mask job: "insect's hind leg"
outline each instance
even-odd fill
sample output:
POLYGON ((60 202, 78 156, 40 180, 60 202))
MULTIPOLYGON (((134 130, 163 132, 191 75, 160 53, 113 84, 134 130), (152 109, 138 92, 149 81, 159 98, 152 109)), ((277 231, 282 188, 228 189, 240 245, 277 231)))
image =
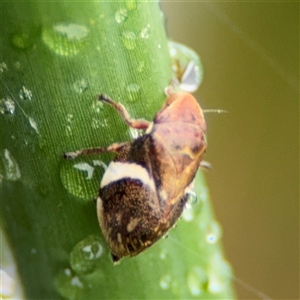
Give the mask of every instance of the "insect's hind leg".
POLYGON ((73 152, 69 152, 63 153, 63 157, 66 159, 73 159, 79 156, 86 155, 99 154, 107 152, 119 152, 127 143, 125 142, 123 143, 114 143, 107 147, 101 147, 87 148, 79 150, 73 152))
POLYGON ((127 125, 133 128, 137 129, 146 130, 150 125, 152 123, 144 119, 132 119, 126 109, 122 104, 114 102, 113 100, 106 95, 102 94, 100 95, 99 96, 99 100, 107 103, 114 107, 120 114, 123 119, 126 123, 127 125))

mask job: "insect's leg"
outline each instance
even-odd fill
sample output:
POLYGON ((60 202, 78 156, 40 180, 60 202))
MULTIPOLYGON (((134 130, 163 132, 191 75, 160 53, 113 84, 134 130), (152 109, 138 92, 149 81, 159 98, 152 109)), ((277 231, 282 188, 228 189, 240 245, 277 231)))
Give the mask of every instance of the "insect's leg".
POLYGON ((115 102, 106 95, 102 94, 100 95, 99 96, 99 100, 107 103, 114 107, 120 114, 123 119, 126 123, 127 125, 133 128, 146 130, 149 126, 152 123, 144 119, 132 119, 126 109, 122 104, 118 103, 115 102))
POLYGON ((64 158, 67 159, 73 159, 77 157, 82 155, 86 155, 99 154, 107 152, 117 152, 128 143, 125 142, 123 143, 114 143, 107 147, 103 147, 87 148, 79 150, 72 152, 67 152, 63 154, 64 158))

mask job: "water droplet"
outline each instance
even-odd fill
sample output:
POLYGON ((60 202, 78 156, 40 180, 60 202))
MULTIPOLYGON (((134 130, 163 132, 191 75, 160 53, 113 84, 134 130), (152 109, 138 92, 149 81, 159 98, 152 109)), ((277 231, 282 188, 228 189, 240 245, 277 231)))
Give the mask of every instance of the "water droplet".
POLYGON ((74 82, 73 87, 76 92, 81 94, 82 93, 87 90, 88 86, 88 82, 84 79, 81 79, 74 82))
POLYGON ((173 79, 174 83, 178 85, 180 89, 189 92, 193 92, 197 90, 203 79, 203 74, 204 74, 202 62, 196 52, 189 48, 184 45, 175 42, 169 41, 168 43, 170 56, 172 60, 173 79))
POLYGON ((70 56, 78 54, 81 49, 86 45, 89 32, 89 29, 85 26, 73 23, 60 23, 54 25, 51 27, 44 27, 42 34, 42 38, 45 44, 54 52, 59 55, 66 56, 70 56))
POLYGON ((116 22, 120 24, 120 23, 124 22, 127 18, 128 17, 128 13, 126 9, 124 8, 120 8, 115 14, 115 18, 116 22))
POLYGON ((151 28, 150 24, 148 24, 142 29, 140 34, 141 38, 146 39, 148 39, 150 35, 151 28))
POLYGON ((140 61, 137 68, 137 71, 141 73, 142 72, 143 72, 145 66, 145 62, 144 61, 140 61))
POLYGON ((8 149, 4 149, 0 154, 1 159, 0 162, 0 181, 1 183, 2 179, 8 180, 15 181, 21 178, 21 175, 19 167, 15 159, 9 151, 8 149))
POLYGON ((95 100, 92 103, 91 108, 92 112, 94 112, 98 114, 102 111, 103 111, 104 104, 101 101, 95 100))
POLYGON ((0 62, 0 72, 2 72, 2 73, 6 71, 7 71, 8 67, 7 67, 6 63, 2 62, 1 64, 0 62))
POLYGON ((140 98, 141 87, 137 84, 136 83, 132 83, 126 86, 127 93, 128 91, 129 93, 129 97, 127 97, 128 102, 133 102, 131 103, 138 101, 140 98))
POLYGON ((15 102, 10 98, 6 98, 8 99, 1 99, 0 102, 0 110, 1 114, 14 114, 15 110, 15 102))
POLYGON ((160 253, 160 257, 163 261, 164 260, 167 258, 167 250, 166 249, 162 249, 160 253))
POLYGON ((169 275, 164 275, 160 280, 159 285, 160 283, 160 287, 164 290, 165 290, 169 289, 171 282, 171 276, 169 275))
POLYGON ((101 178, 104 172, 103 166, 96 165, 92 165, 87 161, 68 161, 64 160, 61 166, 60 175, 63 184, 68 191, 73 195, 82 199, 90 201, 96 196, 99 188, 99 178, 101 178))
POLYGON ((200 296, 204 291, 205 286, 207 282, 207 276, 206 271, 199 267, 195 267, 187 273, 187 285, 192 296, 200 296))
POLYGON ((126 2, 126 6, 129 10, 133 10, 136 9, 137 5, 136 0, 127 0, 126 2))
POLYGON ((24 86, 23 85, 19 92, 19 98, 23 100, 31 100, 32 98, 32 92, 24 86))
POLYGON ((16 69, 20 69, 21 65, 19 61, 18 61, 16 62, 15 62, 14 66, 16 69))
POLYGON ((5 234, 2 230, 0 234, 1 238, 1 260, 0 277, 1 281, 0 290, 0 299, 25 299, 23 295, 23 290, 22 283, 19 279, 16 264, 13 257, 13 252, 12 252, 5 234))
POLYGON ((195 192, 194 191, 190 191, 186 194, 188 194, 188 203, 192 206, 194 205, 198 202, 198 198, 195 192))
POLYGON ((62 269, 58 274, 55 279, 55 284, 58 291, 61 296, 71 300, 83 299, 85 291, 84 290, 86 286, 86 285, 82 278, 81 278, 70 269, 66 268, 67 269, 62 269))
POLYGON ((219 224, 215 221, 214 221, 208 225, 206 229, 206 241, 210 244, 214 244, 218 242, 222 235, 222 230, 219 224))
POLYGON ((31 37, 26 33, 16 33, 11 36, 11 43, 16 49, 21 50, 26 50, 32 47, 33 43, 33 38, 31 37))
POLYGON ((209 269, 207 270, 208 282, 208 289, 212 294, 216 294, 221 293, 230 283, 231 278, 232 280, 232 273, 231 268, 227 261, 225 261, 221 254, 217 253, 211 257, 209 264, 209 269))
POLYGON ((182 218, 186 221, 189 222, 193 220, 194 218, 194 212, 192 208, 190 207, 186 208, 185 208, 182 214, 182 218))
POLYGON ((128 50, 132 50, 135 49, 136 45, 136 36, 134 32, 127 30, 122 32, 122 40, 124 45, 128 50))
POLYGON ((38 251, 34 248, 31 249, 31 254, 36 254, 37 252, 38 251))
POLYGON ((101 239, 97 236, 91 235, 86 238, 78 243, 73 249, 70 255, 70 264, 73 270, 79 274, 85 273, 89 273, 95 270, 99 266, 100 260, 103 254, 103 247, 101 243, 101 239))
POLYGON ((39 132, 36 121, 32 118, 30 117, 28 117, 28 121, 29 121, 31 127, 39 134, 39 132))

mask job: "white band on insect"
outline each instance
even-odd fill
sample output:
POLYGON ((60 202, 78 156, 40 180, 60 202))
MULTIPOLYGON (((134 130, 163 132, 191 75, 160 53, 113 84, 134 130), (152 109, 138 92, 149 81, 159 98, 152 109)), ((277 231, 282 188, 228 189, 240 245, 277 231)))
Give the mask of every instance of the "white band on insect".
POLYGON ((122 180, 120 179, 127 178, 139 180, 145 185, 149 186, 152 191, 155 191, 156 189, 153 178, 151 178, 149 173, 146 169, 139 165, 134 163, 118 162, 111 162, 108 167, 101 181, 100 187, 102 188, 107 185, 115 181, 122 180))

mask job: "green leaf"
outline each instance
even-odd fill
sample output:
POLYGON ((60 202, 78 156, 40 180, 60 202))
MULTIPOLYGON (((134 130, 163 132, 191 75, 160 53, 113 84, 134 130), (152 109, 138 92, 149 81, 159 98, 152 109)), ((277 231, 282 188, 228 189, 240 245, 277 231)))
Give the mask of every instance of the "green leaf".
POLYGON ((112 155, 80 158, 70 162, 63 160, 61 153, 94 146, 106 146, 114 142, 130 140, 136 133, 128 128, 112 108, 97 102, 97 95, 103 92, 116 101, 124 104, 133 117, 151 119, 165 100, 164 89, 171 81, 171 60, 169 56, 167 40, 163 26, 164 22, 158 3, 133 1, 115 2, 100 1, 60 2, 39 1, 35 2, 1 2, 1 86, 0 115, 2 135, 0 159, 2 238, 4 242, 2 268, 6 271, 15 265, 18 270, 20 281, 16 272, 10 274, 4 296, 11 297, 17 293, 14 289, 15 283, 19 292, 23 289, 26 299, 109 299, 116 298, 155 299, 194 298, 213 299, 232 298, 231 271, 222 254, 220 244, 221 230, 211 211, 209 197, 202 173, 198 174, 196 184, 197 203, 185 211, 176 228, 170 231, 169 238, 160 241, 148 250, 134 258, 126 258, 118 266, 113 266, 106 243, 103 239, 98 225, 95 206, 91 199, 97 195, 99 179, 112 155))

